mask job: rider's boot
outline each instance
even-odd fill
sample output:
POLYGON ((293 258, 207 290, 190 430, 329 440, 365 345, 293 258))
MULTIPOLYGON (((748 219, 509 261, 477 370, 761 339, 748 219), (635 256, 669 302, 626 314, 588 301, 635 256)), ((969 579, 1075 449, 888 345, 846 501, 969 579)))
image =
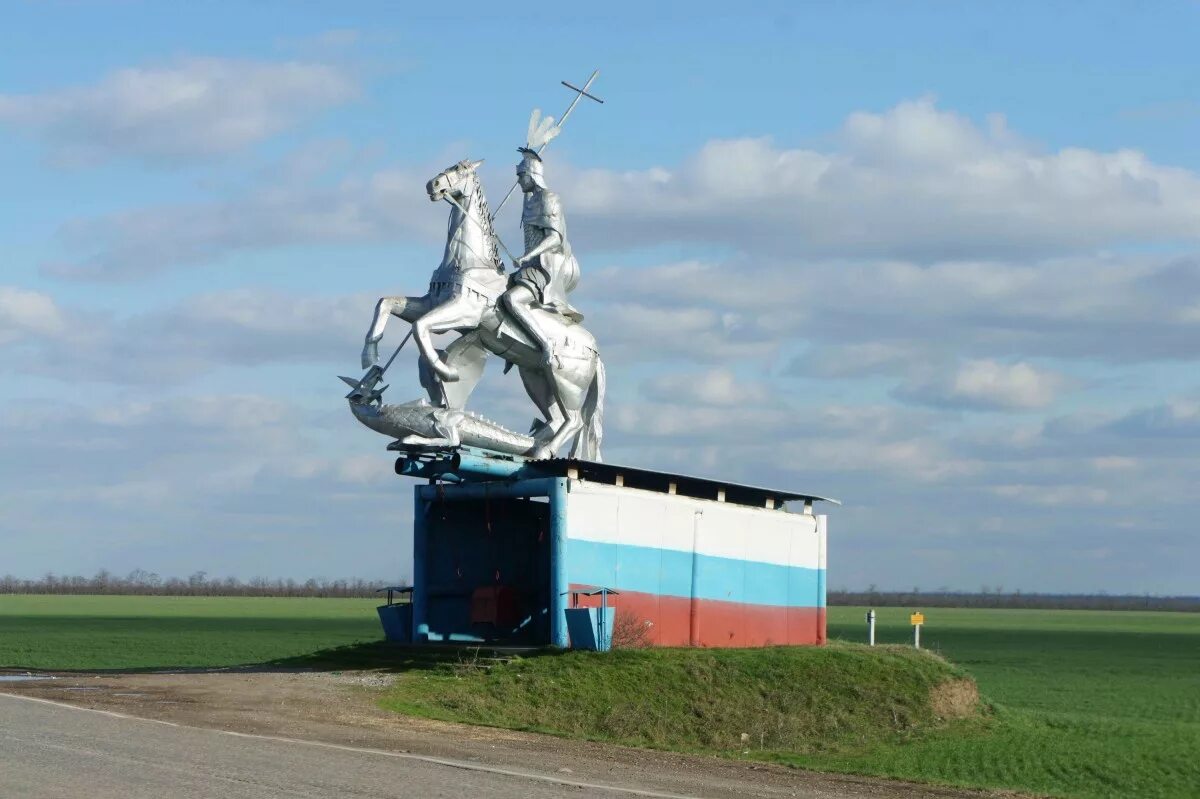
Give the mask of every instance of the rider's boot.
POLYGON ((435 356, 430 359, 430 366, 440 379, 446 382, 457 382, 460 378, 458 371, 444 362, 441 358, 435 356))
POLYGON ((368 339, 364 346, 361 358, 361 362, 362 368, 367 369, 378 363, 379 358, 378 351, 378 340, 374 340, 368 339))

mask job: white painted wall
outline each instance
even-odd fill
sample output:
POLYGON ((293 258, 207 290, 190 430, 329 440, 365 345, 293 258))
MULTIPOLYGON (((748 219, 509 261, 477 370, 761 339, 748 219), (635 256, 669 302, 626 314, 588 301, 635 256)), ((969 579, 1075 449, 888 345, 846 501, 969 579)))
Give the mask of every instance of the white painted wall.
POLYGON ((792 513, 578 480, 571 480, 568 496, 567 535, 573 539, 692 552, 710 556, 813 569, 826 569, 825 544, 825 517, 792 513))

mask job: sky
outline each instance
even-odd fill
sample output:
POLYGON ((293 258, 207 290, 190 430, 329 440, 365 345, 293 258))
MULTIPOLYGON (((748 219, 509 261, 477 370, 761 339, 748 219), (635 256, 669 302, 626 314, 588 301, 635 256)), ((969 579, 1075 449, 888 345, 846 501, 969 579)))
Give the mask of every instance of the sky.
MULTIPOLYGON (((1199 594, 1200 351, 1200 3, 617 3, 498 8, 493 4, 76 2, 6 3, 0 57, 0 572, 26 577, 108 571, 401 581, 410 574, 411 482, 393 475, 385 439, 354 422, 336 374, 356 374, 363 337, 379 295, 422 293, 441 256, 448 207, 428 202, 424 182, 460 158, 487 159, 479 171, 494 205, 509 187, 532 109, 558 116, 571 95, 558 81, 582 82, 594 68, 603 106, 584 101, 546 154, 547 182, 561 197, 584 276, 571 298, 598 339, 609 375, 605 460, 830 496, 829 587, 1199 594)), ((516 378, 491 365, 471 407, 522 430, 534 413, 516 378)), ((413 353, 405 349, 390 372, 390 401, 419 397, 413 353)), ((507 242, 522 241, 514 202, 497 223, 507 242)), ((384 340, 387 353, 406 331, 396 322, 384 340)))

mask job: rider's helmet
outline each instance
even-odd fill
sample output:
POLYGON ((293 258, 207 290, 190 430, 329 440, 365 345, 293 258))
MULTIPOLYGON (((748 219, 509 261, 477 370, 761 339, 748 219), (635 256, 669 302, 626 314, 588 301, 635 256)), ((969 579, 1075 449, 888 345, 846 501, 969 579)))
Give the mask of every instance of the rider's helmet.
POLYGON ((535 151, 529 148, 523 147, 517 150, 523 154, 522 161, 516 166, 516 172, 518 175, 525 174, 529 175, 535 185, 543 189, 547 188, 544 178, 543 167, 543 160, 535 151))

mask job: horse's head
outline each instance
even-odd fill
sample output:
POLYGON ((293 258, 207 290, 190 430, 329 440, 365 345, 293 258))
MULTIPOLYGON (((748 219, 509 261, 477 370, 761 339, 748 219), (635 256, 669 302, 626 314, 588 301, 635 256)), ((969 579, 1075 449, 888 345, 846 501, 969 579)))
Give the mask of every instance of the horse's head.
POLYGON ((473 161, 465 159, 441 171, 428 182, 426 188, 430 200, 435 202, 448 197, 459 198, 464 196, 471 181, 475 180, 475 171, 484 160, 473 161))

